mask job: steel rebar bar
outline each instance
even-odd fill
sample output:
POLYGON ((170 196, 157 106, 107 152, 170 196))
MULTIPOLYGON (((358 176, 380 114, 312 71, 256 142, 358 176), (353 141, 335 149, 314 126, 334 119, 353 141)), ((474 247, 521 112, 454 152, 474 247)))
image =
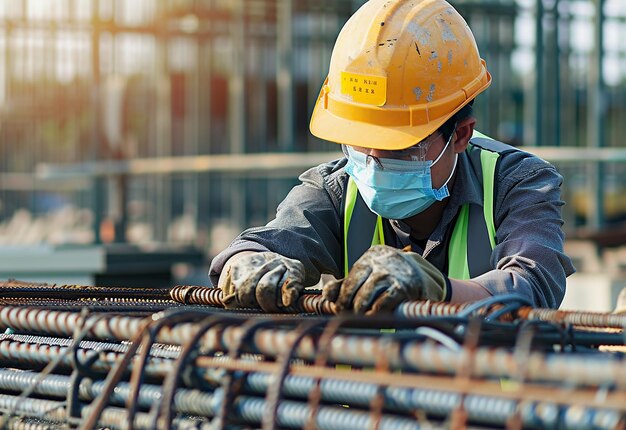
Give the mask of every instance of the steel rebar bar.
MULTIPOLYGON (((528 320, 539 320, 570 324, 579 326, 624 329, 626 325, 626 315, 592 312, 563 311, 544 309, 536 309, 524 305, 517 310, 518 317, 528 320)), ((410 318, 429 316, 449 316, 458 314, 470 305, 464 304, 454 304, 426 301, 409 301, 399 305, 395 312, 399 316, 410 318)), ((176 286, 171 291, 171 298, 175 301, 187 304, 202 304, 214 306, 222 306, 222 291, 216 288, 199 286, 176 286)), ((336 313, 333 303, 325 301, 319 294, 304 294, 299 300, 297 306, 291 311, 331 315, 336 313)))
MULTIPOLYGON (((0 369, 0 391, 26 394, 0 398, 0 409, 7 428, 25 428, 37 418, 36 429, 54 429, 68 422, 69 414, 80 402, 78 421, 118 428, 181 428, 204 428, 250 426, 268 428, 302 428, 314 422, 315 428, 342 429, 451 427, 510 426, 514 419, 524 428, 607 429, 622 426, 626 412, 626 362, 620 354, 600 353, 598 345, 624 345, 622 318, 615 315, 531 309, 515 297, 499 297, 469 305, 422 302, 403 303, 392 317, 333 316, 334 308, 317 294, 305 294, 293 311, 308 314, 299 316, 228 312, 221 309, 221 292, 214 288, 187 286, 170 290, 171 300, 162 300, 163 310, 146 315, 123 311, 108 313, 56 309, 57 304, 93 300, 84 288, 85 297, 50 300, 50 306, 0 306, 0 330, 11 329, 0 337, 0 364, 22 370, 0 369), (156 408, 167 386, 170 408, 156 408), (70 404, 63 400, 76 389, 76 397, 70 404), (312 402, 311 392, 319 390, 319 403, 312 402), (59 368, 49 375, 48 362, 59 368), (427 415, 429 422, 414 418, 427 415)), ((107 291, 107 304, 142 301, 124 292, 107 291)), ((52 286, 26 285, 29 292, 52 286)), ((5 287, 17 291, 24 285, 14 284, 5 287)))

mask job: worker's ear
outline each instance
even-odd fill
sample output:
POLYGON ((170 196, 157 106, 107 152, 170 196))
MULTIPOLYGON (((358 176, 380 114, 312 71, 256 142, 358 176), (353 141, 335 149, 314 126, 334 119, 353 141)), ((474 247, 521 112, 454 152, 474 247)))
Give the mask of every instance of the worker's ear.
POLYGON ((457 125, 454 139, 454 150, 456 153, 460 153, 466 150, 468 144, 471 137, 473 133, 476 120, 474 117, 468 117, 463 120, 457 123, 457 125))

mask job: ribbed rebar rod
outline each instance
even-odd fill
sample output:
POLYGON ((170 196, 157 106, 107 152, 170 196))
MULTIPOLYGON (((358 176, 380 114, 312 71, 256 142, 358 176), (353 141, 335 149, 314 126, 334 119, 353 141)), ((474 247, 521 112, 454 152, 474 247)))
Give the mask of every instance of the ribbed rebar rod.
MULTIPOLYGON (((9 411, 14 411, 17 416, 24 416, 33 417, 56 422, 61 422, 65 420, 65 412, 64 403, 59 401, 53 401, 45 399, 39 399, 21 398, 4 394, 0 394, 0 411, 4 412, 9 411)), ((2 416, 0 422, 2 422, 8 417, 2 416)))
MULTIPOLYGON (((515 411, 518 404, 524 405, 520 418, 526 426, 544 428, 559 424, 563 429, 565 417, 577 413, 584 417, 601 417, 612 422, 620 418, 620 410, 626 408, 626 399, 619 399, 623 394, 607 392, 601 405, 591 405, 598 399, 595 391, 585 398, 586 393, 573 390, 562 392, 557 387, 551 390, 546 387, 538 393, 536 388, 529 386, 520 387, 519 393, 500 393, 500 388, 490 390, 491 395, 465 394, 480 387, 482 383, 476 382, 471 384, 472 388, 466 391, 463 384, 459 385, 441 378, 422 377, 419 385, 414 375, 401 375, 402 382, 398 385, 397 376, 377 372, 364 374, 360 380, 345 380, 333 379, 339 374, 333 369, 326 369, 321 384, 322 394, 325 401, 367 408, 381 386, 390 385, 383 390, 386 407, 404 413, 419 410, 442 416, 449 415, 461 401, 471 420, 488 424, 503 425, 509 415, 515 411), (528 401, 534 399, 551 399, 544 401, 528 401), (428 389, 439 385, 439 389, 428 389), (374 382, 365 382, 363 378, 374 382)), ((211 415, 213 410, 207 407, 213 399, 209 393, 193 390, 179 389, 175 396, 175 410, 201 415, 211 415)), ((275 363, 249 362, 245 388, 252 392, 263 395, 272 382, 273 373, 250 371, 267 366, 276 366, 275 363)), ((291 369, 295 374, 287 377, 284 383, 285 395, 305 399, 315 384, 314 377, 297 375, 301 366, 296 366, 291 369)), ((0 369, 0 390, 20 391, 34 383, 38 374, 0 369)), ((51 375, 40 381, 34 391, 41 395, 64 396, 71 384, 68 376, 51 375)), ((140 406, 147 407, 161 398, 161 387, 143 384, 138 397, 140 406)), ((100 381, 90 382, 86 380, 81 383, 79 392, 82 399, 92 400, 102 391, 104 382, 100 381)), ((124 405, 130 392, 129 383, 120 383, 110 399, 113 404, 124 405)), ((196 375, 202 376, 202 372, 197 368, 196 375)), ((234 369, 246 369, 239 365, 234 369)), ((348 372, 349 376, 359 375, 348 372)), ((311 369, 307 366, 301 369, 311 369)))
POLYGON ((442 302, 434 302, 426 300, 428 301, 411 301, 400 304, 395 312, 398 315, 408 318, 413 318, 433 316, 454 316, 469 306, 468 304, 453 304, 442 302))
MULTIPOLYGON (((549 403, 522 404, 516 410, 514 405, 504 405, 501 401, 476 398, 466 398, 463 404, 466 409, 473 410, 476 403, 487 402, 481 406, 482 410, 506 407, 497 414, 487 412, 483 421, 493 421, 494 415, 498 415, 504 420, 517 411, 527 428, 546 428, 556 424, 563 429, 615 429, 620 422, 621 416, 613 411, 596 410, 588 408, 571 408, 560 411, 549 403)), ((446 428, 431 422, 425 426, 413 419, 385 414, 381 417, 375 417, 370 412, 327 406, 322 406, 316 416, 316 428, 323 430, 353 430, 377 428, 382 430, 389 429, 418 429, 427 428, 432 430, 446 428)), ((20 416, 38 418, 60 423, 66 419, 66 412, 64 402, 36 399, 20 399, 14 396, 0 395, 0 410, 14 409, 20 416)), ((277 415, 279 425, 288 428, 302 428, 308 416, 309 408, 307 404, 295 401, 282 401, 278 408, 277 415)), ((251 424, 260 424, 266 405, 265 399, 248 396, 240 396, 235 401, 234 413, 239 418, 251 424)), ((127 417, 127 410, 110 406, 103 411, 99 424, 115 429, 126 429, 127 417)), ((206 413, 205 417, 214 417, 222 398, 219 388, 215 394, 208 394, 196 400, 196 404, 202 402, 206 413)), ((444 395, 429 400, 444 414, 458 406, 458 398, 448 397, 444 395)), ((176 418, 174 428, 213 428, 195 420, 176 418)), ((152 429, 149 414, 137 412, 134 421, 135 429, 152 429)), ((415 392, 415 403, 426 403, 418 397, 428 397, 429 392, 415 392)), ((91 412, 91 406, 82 406, 80 415, 86 418, 91 412)), ((50 429, 50 425, 46 424, 35 429, 50 429)), ((29 427, 10 427, 30 429, 29 427)))
MULTIPOLYGON (((338 430, 368 430, 375 428, 382 430, 420 430, 426 428, 415 420, 410 418, 396 417, 384 414, 377 423, 375 416, 368 412, 348 409, 341 407, 321 406, 317 412, 315 424, 317 429, 338 430)), ((302 429, 308 417, 309 409, 308 404, 294 401, 283 400, 278 406, 277 415, 277 424, 282 427, 302 429)), ((235 401, 234 413, 249 423, 261 423, 266 407, 265 399, 247 396, 239 396, 235 401)), ((434 428, 441 428, 439 425, 434 428)))
MULTIPOLYGON (((444 422, 443 427, 432 422, 421 424, 418 420, 393 417, 383 415, 379 422, 372 413, 355 411, 348 415, 345 408, 321 406, 316 414, 315 428, 334 430, 352 430, 377 428, 381 430, 388 429, 433 429, 450 428, 448 424, 444 422)), ((615 429, 620 422, 621 415, 611 411, 597 411, 578 408, 574 410, 569 410, 562 419, 563 429, 615 429)), ((304 427, 309 411, 308 405, 299 402, 283 400, 278 407, 278 423, 281 427, 296 428, 300 429, 304 427)), ((264 400, 257 398, 242 396, 235 401, 235 408, 236 414, 248 422, 255 423, 259 422, 266 407, 264 400)), ((542 408, 540 404, 534 408, 542 408)))
MULTIPOLYGON (((496 425, 505 425, 510 416, 520 407, 520 417, 524 426, 543 428, 552 427, 567 428, 565 419, 575 411, 586 417, 601 416, 614 425, 618 422, 623 412, 618 407, 626 408, 626 404, 617 402, 618 410, 603 407, 559 405, 548 395, 544 401, 521 401, 517 399, 470 394, 465 396, 461 393, 454 391, 454 383, 449 385, 451 391, 430 389, 421 387, 410 388, 394 386, 389 380, 389 386, 384 387, 383 392, 385 407, 407 413, 417 410, 443 417, 448 416, 461 403, 472 422, 496 425)), ((322 397, 325 401, 367 408, 378 393, 381 385, 376 383, 363 382, 332 379, 333 375, 320 381, 322 397)), ((284 384, 285 395, 306 399, 309 393, 315 386, 315 378, 300 376, 288 376, 284 384)), ((246 378, 244 388, 262 395, 273 382, 271 373, 252 372, 246 378)), ((385 379, 386 375, 380 375, 379 379, 385 379)))
MULTIPOLYGON (((539 309, 523 306, 517 312, 518 317, 527 320, 538 320, 559 323, 565 323, 585 327, 625 329, 626 325, 626 315, 622 315, 606 313, 570 311, 563 311, 547 309, 539 309)), ((452 304, 440 302, 422 301, 409 301, 399 305, 395 312, 397 315, 407 318, 411 318, 431 316, 449 316, 456 315, 470 305, 466 304, 452 304)), ((202 304, 214 306, 222 306, 222 293, 218 288, 199 286, 176 286, 171 291, 171 297, 174 301, 187 304, 202 304)), ((303 294, 292 311, 331 315, 336 313, 333 303, 327 302, 318 294, 303 294)), ((502 306, 494 306, 495 310, 502 306)))
MULTIPOLYGON (((67 353, 68 347, 55 345, 33 344, 5 340, 0 342, 0 364, 7 366, 16 366, 21 365, 22 367, 35 365, 43 366, 63 355, 64 356, 60 364, 65 368, 72 368, 72 355, 67 353)), ((115 363, 120 360, 122 353, 110 351, 101 351, 97 352, 92 350, 78 349, 76 355, 80 362, 87 362, 93 354, 97 354, 98 358, 90 366, 93 370, 103 372, 108 372, 115 363)), ((158 357, 152 357, 146 366, 147 371, 154 375, 164 376, 172 367, 167 364, 170 360, 158 357)))
MULTIPOLYGON (((626 393, 620 390, 607 389, 601 391, 602 396, 598 396, 599 392, 597 387, 585 388, 577 388, 571 387, 567 390, 562 390, 559 385, 555 386, 544 382, 538 383, 520 383, 512 380, 508 390, 503 392, 501 381, 474 378, 461 380, 456 376, 418 374, 405 372, 401 374, 384 371, 348 371, 325 367, 293 364, 290 368, 290 376, 300 378, 293 382, 294 386, 302 388, 313 383, 307 378, 325 380, 337 380, 336 387, 345 386, 347 391, 332 392, 331 396, 342 395, 352 392, 352 396, 366 395, 363 400, 372 392, 367 387, 386 386, 394 387, 407 393, 414 390, 478 396, 489 398, 496 397, 523 402, 542 402, 549 398, 552 403, 563 405, 589 407, 593 409, 608 409, 626 412, 626 393), (351 390, 359 385, 364 384, 361 392, 351 390)), ((277 367, 276 363, 225 360, 219 358, 199 357, 196 365, 214 370, 220 368, 225 370, 247 372, 250 378, 256 378, 257 383, 256 388, 261 387, 263 382, 272 383, 274 381, 265 381, 263 376, 252 376, 259 374, 275 374, 277 367)), ((351 397, 336 400, 340 402, 352 403, 351 397)), ((209 378, 213 375, 208 371, 204 376, 209 378)))
POLYGON ((175 301, 186 304, 199 304, 217 306, 223 306, 222 295, 222 291, 217 288, 184 285, 182 286, 176 286, 170 290, 170 297, 175 301))
MULTIPOLYGON (((8 328, 33 333, 40 333, 71 337, 76 327, 80 327, 84 319, 79 312, 69 312, 34 308, 12 307, 1 307, 0 312, 0 329, 4 331, 8 328)), ((133 333, 140 331, 143 318, 139 318, 114 315, 99 322, 98 327, 91 330, 90 334, 102 339, 126 340, 131 338, 133 333)))
MULTIPOLYGON (((385 390, 386 404, 395 409, 407 412, 415 409, 444 416, 450 412, 460 402, 460 394, 440 392, 433 390, 416 390, 390 387, 385 390)), ((321 386, 324 400, 334 402, 367 408, 378 389, 376 384, 354 382, 335 380, 323 380, 321 386)), ((516 403, 509 399, 491 399, 478 396, 469 396, 463 401, 471 419, 494 424, 503 424, 509 415, 515 411, 516 403)), ((194 390, 178 389, 176 395, 175 404, 178 411, 211 417, 214 407, 209 406, 214 398, 211 394, 194 390)), ((0 390, 20 392, 36 381, 38 374, 24 371, 0 370, 0 390)), ((35 394, 64 397, 71 384, 70 377, 62 375, 50 375, 38 382, 35 394)), ((314 382, 313 378, 294 376, 288 376, 285 382, 285 394, 291 396, 305 399, 314 382)), ((556 425, 558 417, 556 406, 551 409, 552 413, 545 416, 552 419, 547 421, 544 416, 535 414, 536 404, 527 404, 522 415, 526 425, 541 423, 547 426, 556 425)), ((247 376, 245 389, 262 395, 271 383, 272 376, 267 373, 252 372, 247 376)), ((161 398, 161 388, 153 385, 143 385, 140 390, 139 401, 140 406, 147 407, 161 398)), ((80 385, 79 392, 83 400, 93 400, 102 390, 103 381, 91 382, 85 379, 80 385)), ((128 383, 122 383, 117 387, 110 400, 113 405, 123 405, 127 400, 130 390, 128 383)))
MULTIPOLYGON (((316 421, 316 428, 323 430, 370 430, 375 424, 374 418, 369 412, 348 409, 341 407, 325 406, 319 409, 316 421)), ((37 417, 56 422, 61 422, 65 420, 65 402, 36 399, 21 399, 14 396, 0 395, 0 410, 14 409, 16 414, 22 416, 37 417)), ((277 415, 279 424, 283 427, 292 428, 302 428, 308 415, 308 404, 294 401, 284 401, 279 405, 277 415)), ((235 406, 233 411, 237 417, 251 424, 257 424, 261 423, 263 412, 266 407, 265 399, 248 396, 240 396, 235 401, 235 406)), ((413 419, 385 413, 381 418, 377 428, 381 430, 418 430, 424 428, 413 419)), ((127 418, 127 410, 110 406, 104 410, 98 424, 115 428, 126 428, 127 418)), ((212 398, 206 404, 209 411, 208 416, 214 417, 223 398, 221 389, 217 389, 212 398)), ((151 429, 151 418, 147 413, 136 412, 135 417, 135 428, 142 429, 151 429)), ((82 417, 90 416, 92 406, 83 406, 81 412, 82 417)), ((185 420, 178 417, 178 426, 182 425, 185 420)), ((427 428, 441 429, 443 427, 436 426, 427 428)))
POLYGON ((66 299, 114 297, 119 298, 153 299, 166 300, 170 298, 170 290, 166 288, 140 288, 118 287, 106 287, 75 285, 62 285, 42 283, 32 283, 13 280, 0 282, 0 297, 24 297, 66 299))
MULTIPOLYGON (((358 366, 375 366, 379 355, 386 355, 389 364, 394 369, 455 374, 462 364, 472 362, 471 374, 477 377, 517 377, 523 369, 528 380, 567 381, 572 384, 585 385, 604 385, 613 383, 621 387, 626 386, 626 360, 611 355, 593 356, 582 354, 550 355, 534 352, 520 360, 516 354, 505 349, 477 348, 474 360, 469 360, 470 351, 453 352, 446 348, 418 341, 409 341, 386 336, 366 336, 337 334, 331 343, 329 357, 332 363, 346 363, 358 366)), ((23 308, 0 308, 0 325, 26 331, 52 332, 57 335, 69 335, 80 318, 78 314, 23 308)), ((250 340, 249 348, 269 357, 276 357, 293 343, 295 334, 289 329, 257 329, 250 340)), ((127 340, 137 333, 144 319, 119 316, 112 316, 96 321, 90 334, 99 339, 127 340)), ((201 345, 210 350, 228 350, 242 334, 240 326, 230 326, 223 329, 211 329, 201 339, 201 345)), ((180 345, 192 337, 198 329, 197 324, 184 323, 161 329, 157 337, 157 342, 180 345)), ((312 361, 317 354, 316 339, 307 336, 299 345, 296 351, 296 357, 312 361)))
MULTIPOLYGON (((215 306, 223 306, 221 290, 217 288, 201 286, 182 285, 171 288, 171 298, 176 302, 187 304, 197 304, 215 306)), ((454 315, 467 306, 466 304, 458 305, 453 305, 441 302, 421 301, 410 302, 400 305, 400 309, 396 312, 407 317, 444 316, 454 315)), ((303 294, 299 299, 296 306, 288 310, 295 312, 315 313, 321 315, 332 315, 337 313, 333 303, 323 299, 320 294, 303 294)))
MULTIPOLYGON (((0 389, 4 391, 21 392, 36 383, 34 393, 49 396, 60 398, 66 397, 72 383, 71 377, 63 375, 48 375, 42 379, 38 380, 39 373, 27 371, 20 371, 5 369, 0 369, 0 389)), ((214 401, 213 393, 192 389, 178 388, 175 397, 175 407, 177 411, 202 416, 211 416, 214 410, 210 403, 214 401)), ((156 402, 160 401, 162 397, 162 387, 144 383, 140 388, 138 400, 140 406, 147 409, 156 402)), ((78 391, 81 399, 91 401, 103 391, 104 381, 93 381, 89 379, 83 379, 80 383, 78 391)), ((128 399, 131 388, 129 383, 121 382, 116 388, 109 399, 112 405, 123 406, 128 399)))
MULTIPOLYGON (((176 303, 205 305, 222 307, 222 291, 213 287, 183 285, 168 289, 87 286, 79 285, 62 285, 39 283, 31 283, 11 280, 0 283, 0 297, 4 298, 6 306, 13 299, 20 304, 27 298, 38 299, 65 300, 97 299, 108 298, 111 306, 135 306, 140 310, 147 310, 151 307, 167 307, 176 303)), ((551 310, 552 309, 537 309, 525 306, 516 311, 519 318, 530 320, 537 320, 569 324, 586 327, 625 329, 626 325, 626 315, 604 313, 551 310)), ((395 314, 408 318, 431 316, 446 316, 455 315, 467 308, 467 304, 453 304, 425 301, 403 302, 396 310, 395 314)), ((304 294, 291 311, 331 315, 336 313, 333 303, 327 302, 318 294, 304 294)), ((95 301, 80 304, 96 307, 101 305, 95 301)), ((43 301, 42 303, 51 305, 60 303, 43 301)))
POLYGON ((4 428, 8 430, 63 430, 67 427, 63 424, 56 424, 43 422, 39 420, 29 418, 13 417, 5 423, 4 428))
MULTIPOLYGON (((21 417, 38 418, 55 423, 67 423, 67 412, 65 402, 42 399, 20 398, 21 397, 0 394, 0 411, 4 411, 13 410, 17 416, 21 417)), ((108 427, 112 429, 123 429, 127 428, 127 411, 121 408, 109 407, 104 410, 99 421, 99 425, 103 427, 108 427)), ((135 416, 134 425, 138 429, 154 430, 151 423, 151 417, 146 413, 138 412, 135 416)), ((193 420, 184 418, 177 418, 175 428, 183 428, 187 429, 198 428, 197 424, 197 420, 193 420)), ((83 405, 80 409, 81 415, 83 418, 90 415, 92 407, 83 405)), ((7 417, 0 417, 0 421, 6 419, 8 421, 7 417)))
MULTIPOLYGON (((416 341, 403 341, 356 335, 336 335, 330 345, 330 362, 370 367, 376 366, 378 357, 386 355, 390 368, 413 371, 440 373, 455 375, 460 367, 472 363, 471 374, 476 377, 516 378, 523 373, 528 381, 541 380, 559 382, 566 381, 573 385, 600 385, 615 384, 621 387, 626 387, 626 360, 613 356, 601 356, 571 353, 562 355, 554 354, 548 355, 536 352, 521 357, 506 349, 477 348, 474 353, 465 349, 459 352, 438 345, 416 341)), ((252 339, 254 349, 269 357, 276 357, 292 343, 294 334, 286 330, 263 329, 256 332, 252 339)), ((215 349, 219 345, 231 346, 238 335, 239 327, 228 327, 218 339, 215 331, 211 331, 203 339, 203 344, 215 349)), ((314 339, 308 337, 299 344, 296 356, 313 362, 317 352, 314 339)), ((182 332, 176 335, 182 338, 182 332)))
MULTIPOLYGON (((176 396, 176 409, 180 412, 192 413, 202 416, 213 417, 219 405, 215 402, 221 398, 212 394, 193 390, 178 389, 176 396)), ((4 370, 0 370, 0 389, 18 391, 23 389, 35 381, 37 374, 29 372, 19 372, 4 370)), ((70 378, 66 376, 52 375, 40 381, 35 392, 42 395, 65 396, 70 385, 70 378)), ((142 407, 147 407, 161 399, 161 387, 146 385, 141 388, 139 400, 142 407)), ((92 400, 102 389, 103 382, 85 382, 80 385, 80 394, 83 399, 92 400)), ((123 405, 127 399, 130 392, 129 384, 123 383, 118 386, 111 400, 113 404, 123 405)), ((243 400, 242 407, 249 412, 251 400, 243 400)), ((287 421, 295 419, 292 412, 288 411, 284 413, 287 421)), ((252 415, 247 418, 254 421, 255 413, 253 408, 252 415)), ((367 407, 368 403, 360 405, 367 407)), ((304 405, 296 407, 302 409, 304 405)))
POLYGON ((519 317, 529 320, 535 320, 546 321, 556 323, 564 323, 584 327, 611 328, 622 329, 626 328, 626 314, 619 314, 592 312, 567 311, 550 309, 543 309, 524 307, 518 311, 519 317))
MULTIPOLYGON (((15 342, 55 346, 68 347, 72 344, 73 340, 68 338, 48 337, 31 335, 13 334, 0 334, 0 341, 15 341, 15 342)), ((77 345, 79 349, 99 351, 105 351, 123 353, 128 350, 128 345, 118 343, 91 341, 82 341, 77 345)), ((165 344, 153 344, 150 350, 150 356, 173 359, 178 357, 181 349, 180 346, 165 344)))
POLYGON ((85 309, 96 312, 123 312, 127 314, 134 313, 143 315, 178 307, 189 306, 170 300, 146 300, 131 298, 110 298, 98 299, 88 298, 69 300, 71 299, 45 299, 23 298, 2 298, 0 301, 0 306, 23 307, 34 307, 54 309, 58 311, 72 311, 76 312, 85 309))

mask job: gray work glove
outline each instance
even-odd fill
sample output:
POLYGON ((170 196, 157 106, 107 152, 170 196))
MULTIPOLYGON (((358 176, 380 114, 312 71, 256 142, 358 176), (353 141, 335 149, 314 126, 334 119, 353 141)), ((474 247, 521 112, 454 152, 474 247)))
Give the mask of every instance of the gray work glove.
POLYGON ((384 245, 378 245, 370 248, 357 260, 349 272, 347 277, 342 280, 331 281, 324 286, 322 293, 325 299, 335 303, 337 311, 350 310, 359 314, 370 314, 380 312, 391 312, 402 302, 408 300, 425 300, 442 301, 446 296, 446 292, 450 288, 448 279, 434 266, 418 254, 413 252, 408 252, 384 245))
POLYGON ((219 279, 218 286, 222 291, 222 302, 226 308, 260 308, 267 312, 280 312, 282 308, 294 305, 304 288, 304 266, 300 261, 288 258, 273 252, 259 252, 247 253, 231 257, 219 279))

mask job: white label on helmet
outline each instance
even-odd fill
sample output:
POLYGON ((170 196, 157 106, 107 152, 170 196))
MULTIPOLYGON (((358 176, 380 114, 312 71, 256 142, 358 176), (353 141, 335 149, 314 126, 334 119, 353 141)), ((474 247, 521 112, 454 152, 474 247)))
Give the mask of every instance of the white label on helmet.
POLYGON ((386 102, 387 78, 382 76, 365 75, 346 72, 341 72, 342 83, 341 88, 341 93, 352 97, 354 102, 368 104, 378 106, 383 106, 386 102))

